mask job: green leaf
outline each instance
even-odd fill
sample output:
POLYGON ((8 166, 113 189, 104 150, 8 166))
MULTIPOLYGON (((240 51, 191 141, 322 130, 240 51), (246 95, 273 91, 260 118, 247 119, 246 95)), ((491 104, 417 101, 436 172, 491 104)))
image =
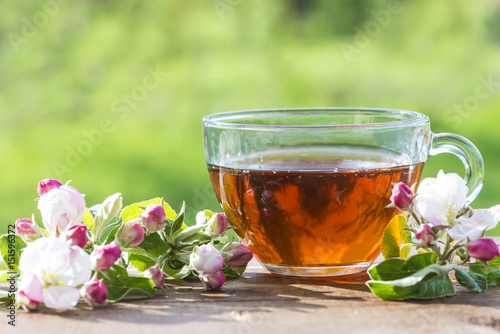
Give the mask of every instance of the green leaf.
POLYGON ((415 245, 416 244, 412 242, 410 243, 405 243, 401 244, 400 253, 400 257, 404 259, 408 259, 410 255, 412 249, 415 245))
POLYGON ((450 279, 449 280, 448 272, 457 266, 453 264, 445 265, 439 265, 435 263, 437 257, 432 253, 423 253, 412 256, 407 262, 401 259, 389 259, 370 269, 368 272, 372 280, 367 282, 367 284, 374 294, 381 298, 386 300, 405 299, 428 299, 454 295, 455 291, 450 279))
POLYGON ((401 287, 389 284, 389 282, 382 282, 370 281, 366 283, 375 295, 382 299, 387 300, 410 299, 430 299, 451 296, 455 295, 456 293, 452 283, 448 275, 436 275, 428 274, 431 278, 423 277, 426 279, 412 286, 401 287))
POLYGON ((481 274, 473 273, 468 273, 456 267, 455 272, 455 276, 459 284, 465 287, 469 290, 473 291, 477 291, 480 293, 486 292, 487 284, 487 278, 481 274))
POLYGON ((149 298, 153 296, 156 290, 151 280, 145 277, 129 276, 126 269, 115 264, 111 269, 106 271, 107 277, 100 273, 99 278, 103 279, 103 282, 106 286, 108 290, 108 302, 113 303, 117 302, 126 298, 128 299, 149 298))
POLYGON ((5 235, 0 237, 0 254, 5 265, 9 271, 14 272, 18 271, 17 267, 18 267, 20 257, 24 248, 26 247, 26 243, 18 236, 13 234, 5 235))
POLYGON ((469 273, 476 273, 484 276, 487 280, 488 285, 500 286, 500 257, 497 256, 496 258, 488 262, 489 270, 482 262, 478 261, 474 263, 469 264, 469 273))
POLYGON ((150 257, 142 255, 131 253, 133 254, 129 254, 129 260, 130 264, 140 271, 143 272, 147 269, 154 266, 155 264, 155 260, 150 258, 150 257))
POLYGON ((246 265, 245 267, 228 267, 228 268, 223 270, 223 274, 224 273, 226 277, 238 277, 242 275, 246 269, 246 265))
POLYGON ((386 260, 371 268, 368 272, 372 280, 381 281, 388 281, 395 280, 407 277, 431 265, 436 263, 436 255, 433 253, 421 253, 413 256, 406 261, 398 258, 386 260))
POLYGON ((111 243, 114 239, 117 231, 122 224, 122 220, 117 220, 106 225, 102 230, 100 234, 100 237, 98 241, 99 244, 103 244, 103 243, 107 244, 111 243))
POLYGON ((100 240, 101 233, 106 224, 116 217, 120 211, 122 207, 122 197, 120 193, 116 193, 106 198, 100 207, 95 216, 93 229, 94 235, 95 240, 100 240))
POLYGON ((184 201, 181 210, 175 219, 171 226, 170 233, 169 231, 169 236, 172 238, 174 234, 175 233, 182 228, 183 222, 184 224, 185 210, 185 203, 184 201))
POLYGON ((178 273, 173 276, 176 279, 180 279, 182 280, 196 276, 193 270, 188 270, 187 272, 183 273, 178 273))
POLYGON ((487 284, 489 285, 500 286, 500 270, 489 271, 485 277, 487 278, 487 284))
POLYGON ((138 246, 145 251, 147 255, 154 259, 161 256, 165 254, 171 250, 169 246, 161 238, 158 233, 151 233, 145 237, 143 242, 138 246))
POLYGON ((391 220, 384 231, 381 248, 383 257, 386 259, 396 257, 408 258, 410 250, 413 245, 410 231, 404 229, 408 227, 407 221, 405 217, 401 215, 398 215, 391 219, 391 220))
POLYGON ((9 280, 10 278, 10 274, 5 270, 1 270, 0 273, 0 283, 3 282, 5 282, 9 280))
POLYGON ((140 207, 146 207, 151 204, 156 204, 163 205, 166 215, 167 219, 172 220, 176 218, 177 214, 168 204, 164 202, 162 198, 155 198, 150 200, 132 204, 126 207, 121 211, 120 215, 120 219, 123 219, 124 222, 127 222, 141 216, 143 211, 140 207))
POLYGON ((83 219, 84 222, 91 231, 93 231, 94 223, 94 218, 88 209, 85 209, 85 213, 83 219))
POLYGON ((164 261, 163 265, 161 266, 161 270, 167 275, 173 277, 174 277, 179 273, 180 273, 183 268, 176 268, 176 269, 169 267, 167 261, 164 261))
POLYGON ((192 243, 197 243, 201 241, 209 241, 212 239, 203 233, 201 232, 207 227, 200 225, 195 225, 179 231, 173 236, 173 242, 176 247, 181 247, 181 248, 194 244, 192 243))

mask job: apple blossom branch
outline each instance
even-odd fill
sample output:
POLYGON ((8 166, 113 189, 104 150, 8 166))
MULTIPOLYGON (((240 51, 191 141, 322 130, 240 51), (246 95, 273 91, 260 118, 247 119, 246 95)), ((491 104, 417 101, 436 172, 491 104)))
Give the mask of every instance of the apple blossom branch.
POLYGON ((61 5, 68 4, 71 0, 47 0, 43 1, 39 1, 38 4, 39 8, 33 15, 20 17, 21 25, 17 32, 8 32, 7 37, 15 53, 19 52, 21 47, 38 36, 39 31, 49 24, 50 20, 54 18, 59 13, 61 5))

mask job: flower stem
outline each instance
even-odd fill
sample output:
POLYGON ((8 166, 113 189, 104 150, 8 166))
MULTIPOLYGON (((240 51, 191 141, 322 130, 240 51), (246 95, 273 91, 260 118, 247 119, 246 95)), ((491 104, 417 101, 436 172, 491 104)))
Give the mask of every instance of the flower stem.
POLYGON ((174 246, 171 241, 166 235, 164 231, 163 230, 157 233, 159 234, 161 239, 172 249, 174 249, 174 246))
POLYGON ((423 224, 423 223, 420 216, 416 214, 417 213, 413 210, 414 209, 410 207, 409 210, 408 210, 411 215, 415 220, 416 221, 418 226, 422 224, 423 224))
POLYGON ((462 245, 460 243, 456 243, 447 253, 445 253, 444 257, 451 263, 455 254, 455 253, 462 245))

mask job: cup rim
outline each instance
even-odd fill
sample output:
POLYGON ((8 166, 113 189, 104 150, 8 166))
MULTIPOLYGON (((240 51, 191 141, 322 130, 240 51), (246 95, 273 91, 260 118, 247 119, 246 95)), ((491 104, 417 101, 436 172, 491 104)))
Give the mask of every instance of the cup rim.
POLYGON ((429 117, 423 114, 418 112, 400 109, 373 108, 355 107, 313 107, 311 108, 284 108, 262 109, 255 109, 232 111, 222 112, 209 115, 203 117, 202 122, 204 127, 212 127, 228 129, 248 129, 263 130, 292 129, 330 129, 353 128, 387 128, 407 126, 416 126, 430 123, 429 117), (238 119, 249 119, 258 115, 287 114, 302 114, 306 112, 316 114, 336 114, 349 113, 361 115, 365 114, 394 115, 394 121, 353 124, 317 125, 277 125, 242 123, 237 122, 238 119))

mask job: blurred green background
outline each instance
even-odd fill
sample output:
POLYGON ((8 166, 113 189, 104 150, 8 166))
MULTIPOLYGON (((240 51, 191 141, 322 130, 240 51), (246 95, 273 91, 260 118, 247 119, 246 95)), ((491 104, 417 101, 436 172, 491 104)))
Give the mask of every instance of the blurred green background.
MULTIPOLYGON (((452 132, 465 136, 475 143, 484 156, 486 173, 484 190, 474 203, 474 207, 490 207, 500 202, 500 132, 495 127, 500 121, 500 2, 495 0, 476 2, 461 0, 430 2, 426 1, 320 0, 213 0, 197 1, 133 0, 111 1, 98 0, 76 1, 62 0, 8 1, 3 2, 0 14, 0 204, 0 227, 6 231, 6 225, 36 212, 37 182, 45 178, 57 178, 64 182, 70 180, 86 197, 89 206, 100 202, 117 190, 123 193, 125 204, 162 195, 177 210, 186 199, 191 220, 199 209, 219 210, 208 176, 204 160, 201 118, 212 113, 239 109, 336 106, 382 107, 415 110, 431 116, 433 132, 452 132)), ((423 176, 435 176, 439 169, 463 173, 461 162, 450 154, 428 159, 423 176)), ((500 235, 499 227, 492 234, 500 235)))

